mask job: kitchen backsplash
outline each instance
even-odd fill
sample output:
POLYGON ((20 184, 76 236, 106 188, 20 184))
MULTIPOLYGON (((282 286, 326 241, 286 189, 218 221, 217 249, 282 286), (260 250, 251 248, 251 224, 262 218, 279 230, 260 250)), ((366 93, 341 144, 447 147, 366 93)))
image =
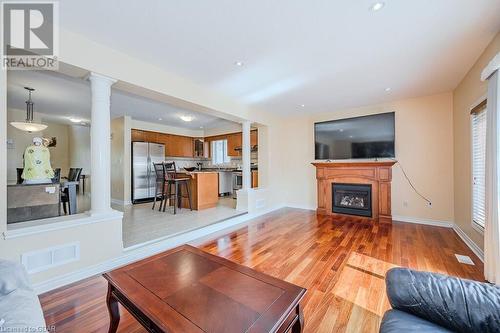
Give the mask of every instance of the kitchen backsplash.
MULTIPOLYGON (((166 161, 175 161, 177 169, 181 169, 185 167, 197 167, 197 163, 203 163, 203 168, 217 167, 238 168, 242 163, 241 157, 230 157, 230 162, 219 165, 213 165, 211 159, 201 158, 188 158, 170 157, 166 156, 166 161)), ((258 163, 257 153, 251 153, 251 163, 254 164, 258 163)))

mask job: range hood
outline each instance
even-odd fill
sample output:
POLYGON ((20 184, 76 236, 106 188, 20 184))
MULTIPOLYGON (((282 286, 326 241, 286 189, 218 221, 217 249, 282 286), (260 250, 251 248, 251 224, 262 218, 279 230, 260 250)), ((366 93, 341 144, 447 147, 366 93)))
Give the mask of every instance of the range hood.
MULTIPOLYGON (((258 145, 255 145, 251 147, 251 152, 254 152, 258 151, 258 145)), ((235 147, 234 150, 237 151, 242 151, 242 147, 235 147)))

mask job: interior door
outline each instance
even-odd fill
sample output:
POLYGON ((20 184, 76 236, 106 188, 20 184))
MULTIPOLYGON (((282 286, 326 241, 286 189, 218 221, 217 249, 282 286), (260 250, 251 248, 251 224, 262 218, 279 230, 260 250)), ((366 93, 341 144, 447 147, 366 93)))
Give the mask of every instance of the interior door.
POLYGON ((154 169, 153 163, 160 163, 165 161, 165 147, 163 144, 149 143, 149 171, 149 188, 148 192, 149 197, 154 197, 155 193, 156 179, 156 175, 154 169))
POLYGON ((133 188, 132 196, 132 200, 135 201, 140 199, 144 199, 149 197, 149 176, 148 172, 149 170, 148 163, 149 159, 148 152, 148 143, 142 142, 132 142, 132 190, 133 188))

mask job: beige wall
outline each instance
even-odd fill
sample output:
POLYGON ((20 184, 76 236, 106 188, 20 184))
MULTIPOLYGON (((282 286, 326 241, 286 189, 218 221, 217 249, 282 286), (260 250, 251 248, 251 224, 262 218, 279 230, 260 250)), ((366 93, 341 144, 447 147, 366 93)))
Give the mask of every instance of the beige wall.
POLYGON ((124 184, 124 147, 124 126, 125 124, 124 117, 119 118, 116 118, 111 121, 111 137, 112 135, 111 144, 111 198, 122 203, 125 201, 124 184))
POLYGON ((493 57, 500 51, 500 32, 485 50, 464 78, 453 92, 453 101, 454 105, 453 110, 454 146, 454 180, 455 190, 454 195, 455 199, 454 206, 455 223, 482 249, 484 245, 483 237, 479 232, 472 228, 471 207, 471 140, 470 117, 470 109, 484 97, 486 96, 487 90, 487 82, 480 81, 480 76, 482 71, 493 57))
POLYGON ((396 156, 417 188, 433 202, 431 208, 411 189, 398 166, 393 167, 392 202, 393 215, 448 223, 453 221, 453 164, 452 93, 410 99, 374 106, 331 112, 310 117, 299 117, 286 122, 284 128, 286 139, 285 149, 286 181, 286 201, 289 205, 307 208, 316 208, 316 191, 315 168, 310 164, 314 159, 314 122, 393 111, 396 111, 396 156), (402 204, 406 201, 407 205, 402 204))
MULTIPOLYGON (((82 168, 82 174, 90 174, 90 127, 86 126, 73 125, 68 127, 69 158, 69 166, 76 168, 82 168)), ((86 184, 87 185, 91 184, 89 180, 86 184)))
MULTIPOLYGON (((57 137, 57 143, 55 147, 50 147, 51 159, 51 164, 52 168, 61 168, 61 175, 67 174, 69 166, 69 159, 68 130, 69 126, 65 125, 48 122, 42 122, 48 126, 44 131, 33 133, 25 132, 15 128, 9 124, 7 127, 7 140, 12 140, 12 144, 7 151, 7 177, 9 182, 15 182, 17 177, 16 168, 23 167, 23 156, 25 148, 32 144, 33 137, 57 137)), ((24 121, 25 115, 24 110, 9 110, 7 118, 9 123, 12 121, 24 121)))
POLYGON ((19 262, 22 254, 55 246, 62 245, 78 241, 80 244, 80 260, 44 271, 30 275, 30 278, 33 283, 39 283, 51 278, 56 278, 69 272, 77 271, 83 267, 90 267, 93 265, 118 256, 122 253, 122 223, 121 219, 116 218, 103 221, 52 231, 6 240, 0 237, 0 258, 7 259, 19 262))

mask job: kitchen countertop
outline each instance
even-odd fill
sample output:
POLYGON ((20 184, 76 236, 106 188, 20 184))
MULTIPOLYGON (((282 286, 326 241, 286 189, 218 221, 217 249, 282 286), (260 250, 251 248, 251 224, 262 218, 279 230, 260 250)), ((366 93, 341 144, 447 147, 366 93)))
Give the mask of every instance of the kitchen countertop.
MULTIPOLYGON (((206 173, 215 172, 213 173, 222 172, 242 172, 242 170, 241 169, 231 168, 222 169, 210 168, 205 168, 207 169, 188 171, 183 169, 176 172, 179 173, 206 173)), ((258 169, 251 169, 252 172, 254 172, 258 171, 258 169)))
POLYGON ((178 171, 177 173, 195 174, 204 173, 217 173, 217 171, 207 171, 203 170, 199 171, 199 170, 190 171, 182 170, 184 171, 178 171))

